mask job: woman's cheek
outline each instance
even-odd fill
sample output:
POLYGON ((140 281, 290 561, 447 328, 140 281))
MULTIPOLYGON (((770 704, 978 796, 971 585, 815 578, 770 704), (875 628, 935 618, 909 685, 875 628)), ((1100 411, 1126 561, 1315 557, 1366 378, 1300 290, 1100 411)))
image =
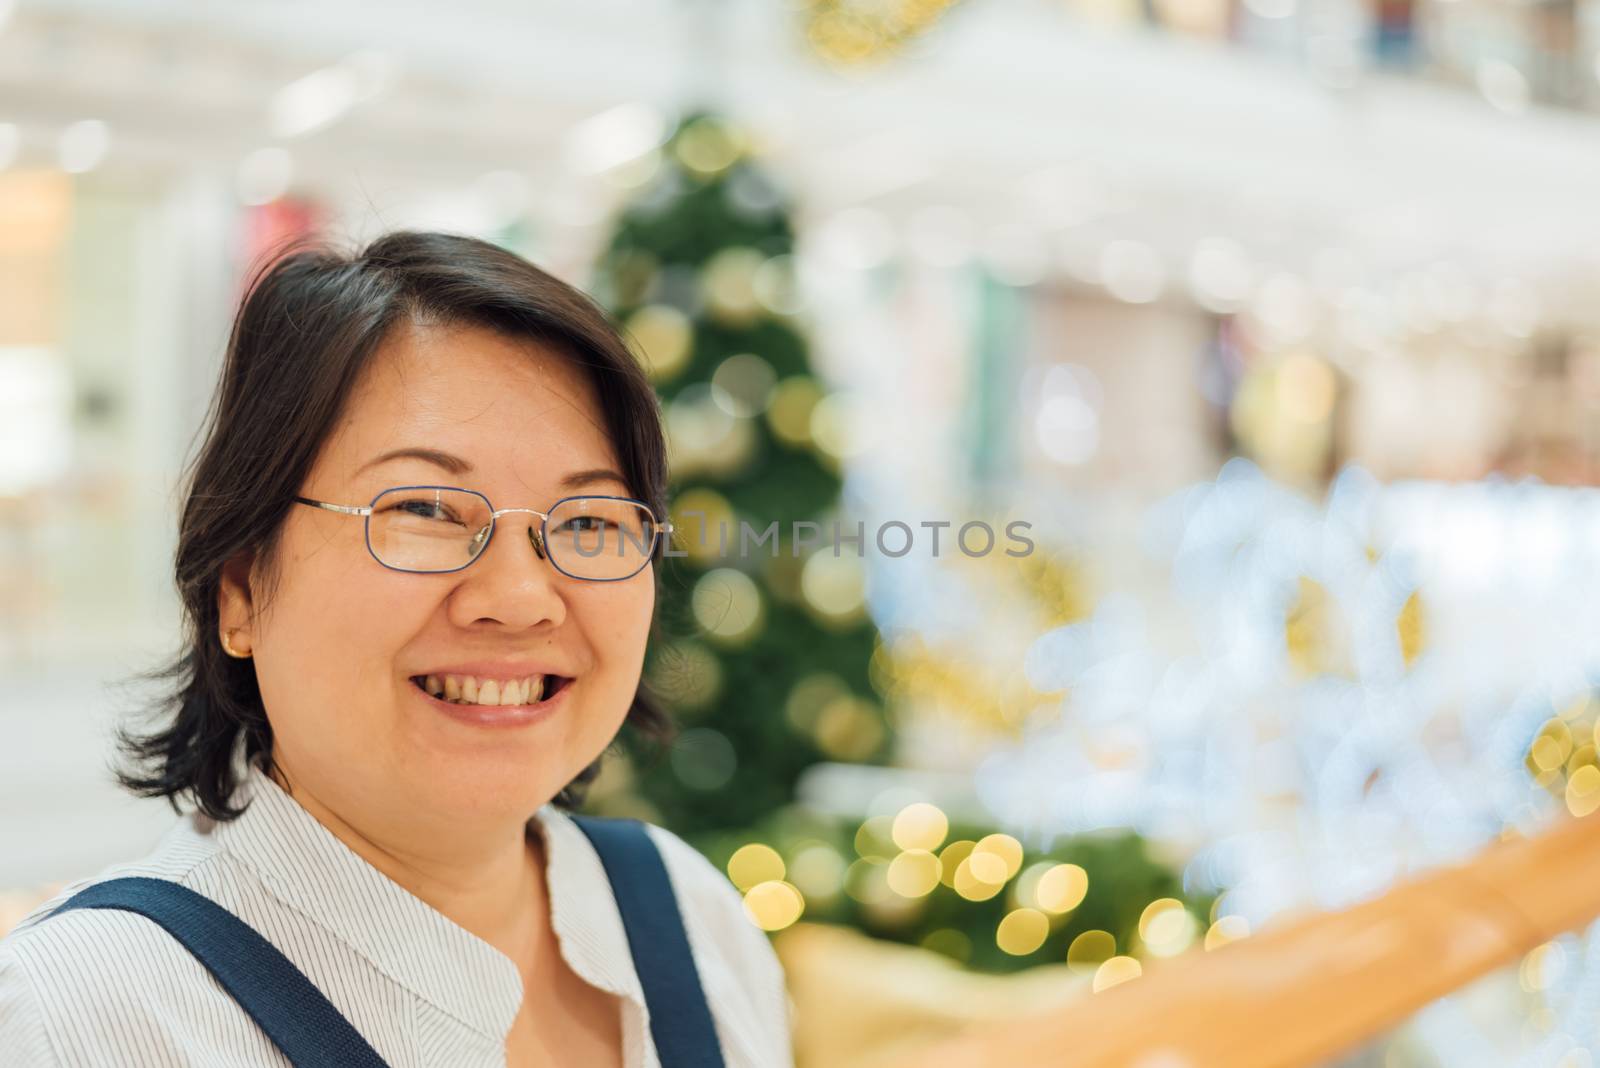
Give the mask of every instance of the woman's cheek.
POLYGON ((271 685, 263 678, 263 690, 270 707, 283 711, 298 733, 321 733, 330 744, 339 733, 367 734, 393 714, 400 652, 425 623, 430 601, 398 583, 385 582, 386 574, 370 575, 343 570, 331 575, 314 557, 299 562, 300 566, 283 574, 270 621, 272 645, 277 652, 261 667, 272 673, 271 685))
POLYGON ((596 700, 591 710, 601 714, 592 718, 603 724, 614 718, 613 726, 620 726, 637 690, 648 636, 654 590, 648 587, 643 591, 613 588, 595 590, 581 602, 582 630, 588 639, 592 661, 591 692, 596 700), (614 709, 614 716, 604 715, 614 709))
POLYGON ((621 675, 636 674, 642 666, 654 602, 654 586, 644 585, 642 589, 621 589, 604 607, 598 624, 605 634, 603 654, 621 675))

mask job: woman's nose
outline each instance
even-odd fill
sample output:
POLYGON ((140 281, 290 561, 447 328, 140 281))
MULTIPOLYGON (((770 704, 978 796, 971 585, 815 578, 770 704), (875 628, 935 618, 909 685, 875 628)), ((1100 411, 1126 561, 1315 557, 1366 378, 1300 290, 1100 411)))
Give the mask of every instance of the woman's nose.
POLYGON ((529 515, 500 517, 477 559, 460 573, 462 581, 452 595, 449 609, 453 622, 465 627, 487 620, 520 630, 547 622, 558 624, 565 618, 564 577, 549 563, 543 542, 540 517, 529 515))

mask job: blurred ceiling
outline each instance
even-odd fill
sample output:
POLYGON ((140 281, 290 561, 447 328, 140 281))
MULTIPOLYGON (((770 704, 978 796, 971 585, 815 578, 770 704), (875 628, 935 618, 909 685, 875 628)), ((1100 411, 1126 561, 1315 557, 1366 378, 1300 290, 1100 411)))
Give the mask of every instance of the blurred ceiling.
POLYGON ((51 162, 62 127, 83 118, 103 119, 113 133, 106 167, 153 174, 199 166, 230 173, 254 150, 281 144, 293 155, 296 180, 381 206, 390 189, 464 186, 495 170, 524 174, 543 209, 591 226, 609 201, 593 173, 651 129, 644 117, 708 98, 749 125, 809 219, 886 219, 893 240, 917 241, 930 230, 989 249, 1018 273, 1091 277, 1107 242, 1134 241, 1181 265, 1208 239, 1243 250, 1259 270, 1306 277, 1352 274, 1369 287, 1444 264, 1477 287, 1518 278, 1559 318, 1593 323, 1600 270, 1600 118, 1537 108, 1505 115, 1468 90, 1373 76, 1334 90, 1297 68, 1223 44, 1086 24, 1046 0, 967 0, 897 57, 864 69, 829 68, 809 51, 795 2, 458 0, 449 6, 405 0, 376 4, 296 0, 21 0, 0 33, 0 119, 19 125, 21 164, 51 162), (332 118, 318 114, 318 93, 343 97, 332 118))

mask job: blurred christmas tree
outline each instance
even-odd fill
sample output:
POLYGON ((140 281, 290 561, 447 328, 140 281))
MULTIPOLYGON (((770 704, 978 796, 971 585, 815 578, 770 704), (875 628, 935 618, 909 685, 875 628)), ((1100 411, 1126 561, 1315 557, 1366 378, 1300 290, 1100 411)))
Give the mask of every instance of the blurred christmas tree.
POLYGON ((791 256, 794 239, 783 192, 755 165, 740 131, 707 113, 688 115, 647 164, 656 171, 620 217, 592 288, 622 323, 662 398, 669 439, 675 558, 665 560, 659 618, 668 640, 651 643, 645 676, 684 728, 666 760, 654 759, 649 746, 623 733, 635 780, 627 791, 595 797, 596 811, 628 811, 665 824, 692 840, 718 828, 748 827, 791 801, 799 773, 818 760, 868 761, 885 756, 890 734, 867 672, 878 638, 865 610, 865 569, 854 542, 834 549, 833 522, 849 537, 856 527, 838 517, 840 435, 847 432, 825 386, 813 376, 801 330, 791 256))
MULTIPOLYGON (((969 718, 1008 732, 1044 697, 1015 682, 1016 665, 992 666, 976 652, 906 640, 888 648, 866 614, 866 572, 855 522, 840 514, 840 457, 850 449, 845 409, 812 372, 801 327, 787 199, 751 157, 750 146, 737 127, 703 111, 686 117, 658 151, 632 165, 642 190, 620 215, 590 288, 620 320, 662 399, 669 441, 674 554, 662 563, 661 632, 646 653, 645 676, 683 729, 665 757, 628 731, 588 796, 590 812, 638 816, 673 828, 730 874, 754 923, 775 932, 802 918, 845 924, 886 939, 926 946, 978 970, 1007 971, 1054 959, 1099 968, 1114 954, 1185 948, 1205 922, 1206 902, 1181 900, 1179 878, 1132 834, 1080 839, 1029 856, 1015 838, 978 825, 949 826, 931 804, 914 804, 895 817, 839 818, 795 804, 795 785, 805 769, 821 761, 888 763, 893 737, 885 708, 953 707, 969 718)), ((978 582, 1010 617, 1057 626, 1088 611, 1082 573, 1043 556, 978 582)))
POLYGON ((918 802, 855 824, 794 806, 746 832, 712 836, 709 852, 745 894, 747 912, 758 926, 777 932, 799 919, 850 926, 878 938, 928 948, 978 972, 1010 973, 1044 963, 1067 963, 1087 974, 1127 967, 1127 961, 1174 956, 1202 945, 1213 946, 1246 933, 1218 915, 1216 895, 1187 893, 1175 868, 1132 831, 1112 831, 1064 838, 1043 849, 1027 849, 1020 840, 987 827, 951 820, 933 804, 918 802))

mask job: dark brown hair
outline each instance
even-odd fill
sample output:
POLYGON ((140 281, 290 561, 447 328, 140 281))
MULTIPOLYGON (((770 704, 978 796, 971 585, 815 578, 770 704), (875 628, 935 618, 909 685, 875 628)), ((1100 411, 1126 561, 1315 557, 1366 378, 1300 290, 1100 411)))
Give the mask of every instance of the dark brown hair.
MULTIPOLYGON (((165 797, 176 807, 185 796, 214 819, 232 819, 241 812, 230 802, 239 774, 237 753, 271 762, 272 736, 251 661, 228 657, 220 646, 218 597, 224 566, 244 553, 256 562, 255 573, 270 585, 273 551, 288 510, 367 364, 390 333, 412 322, 478 326, 539 343, 576 362, 595 384, 606 425, 631 491, 660 517, 666 516, 667 462, 659 407, 655 392, 609 316, 581 292, 506 250, 473 238, 439 233, 393 232, 348 255, 320 245, 299 247, 259 268, 237 310, 220 378, 189 474, 174 567, 186 627, 181 652, 148 677, 165 686, 147 734, 124 727, 117 736, 126 765, 116 773, 122 785, 140 795, 165 797)), ((657 743, 670 741, 674 725, 642 680, 625 722, 657 743)), ((577 809, 604 755, 563 788, 553 803, 577 809)))

